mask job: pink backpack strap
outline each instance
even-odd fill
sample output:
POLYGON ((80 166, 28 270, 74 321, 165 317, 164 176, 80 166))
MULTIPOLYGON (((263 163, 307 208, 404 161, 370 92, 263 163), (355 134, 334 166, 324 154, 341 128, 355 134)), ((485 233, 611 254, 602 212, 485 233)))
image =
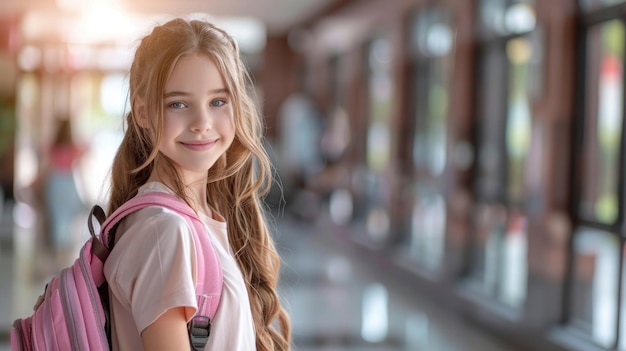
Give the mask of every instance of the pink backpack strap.
POLYGON ((103 242, 107 244, 109 232, 126 216, 140 209, 151 206, 158 206, 167 208, 181 214, 188 222, 193 232, 197 254, 197 280, 196 293, 198 301, 198 309, 195 316, 199 318, 206 317, 213 319, 218 308, 223 286, 223 277, 220 263, 210 238, 203 223, 190 206, 176 196, 161 192, 149 192, 135 197, 127 201, 115 211, 102 223, 101 236, 103 242))

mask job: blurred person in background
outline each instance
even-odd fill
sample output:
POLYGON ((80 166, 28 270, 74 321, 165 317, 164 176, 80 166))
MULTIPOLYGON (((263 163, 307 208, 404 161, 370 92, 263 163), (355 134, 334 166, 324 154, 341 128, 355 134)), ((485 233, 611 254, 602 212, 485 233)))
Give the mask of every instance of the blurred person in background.
POLYGON ((78 163, 85 152, 86 148, 75 141, 69 116, 64 116, 58 119, 54 138, 49 148, 35 189, 38 193, 39 200, 43 206, 42 218, 45 230, 46 240, 56 260, 56 269, 65 267, 73 258, 80 234, 77 232, 75 223, 78 217, 86 208, 79 189, 81 183, 77 171, 78 163))

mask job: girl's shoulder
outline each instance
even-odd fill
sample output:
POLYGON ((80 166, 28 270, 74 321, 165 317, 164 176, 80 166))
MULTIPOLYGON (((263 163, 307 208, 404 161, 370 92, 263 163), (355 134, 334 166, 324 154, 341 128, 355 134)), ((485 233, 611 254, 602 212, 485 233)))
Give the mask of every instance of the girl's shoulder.
MULTIPOLYGON (((158 205, 143 208, 135 212, 130 214, 121 222, 117 232, 119 236, 115 238, 116 243, 122 241, 138 241, 151 240, 158 238, 161 240, 177 240, 176 236, 191 237, 191 229, 188 222, 182 215, 175 211, 158 205), (125 240, 121 238, 128 236, 125 240), (131 236, 126 234, 132 233, 131 236)), ((138 192, 138 196, 144 194, 152 192, 160 192, 170 194, 175 194, 162 183, 155 182, 151 182, 143 185, 138 192)))
POLYGON ((115 244, 105 265, 110 265, 109 261, 118 263, 113 266, 127 267, 133 267, 137 270, 143 270, 142 265, 155 260, 162 262, 158 265, 170 266, 179 260, 186 261, 195 257, 195 243, 192 230, 184 217, 174 211, 158 206, 150 206, 137 211, 127 216, 120 224, 116 232, 115 244))
POLYGON ((151 227, 151 230, 160 232, 164 231, 169 232, 180 227, 185 228, 189 226, 187 220, 179 213, 170 209, 157 205, 152 205, 141 209, 129 215, 125 220, 128 226, 133 226, 137 225, 145 227, 151 227))

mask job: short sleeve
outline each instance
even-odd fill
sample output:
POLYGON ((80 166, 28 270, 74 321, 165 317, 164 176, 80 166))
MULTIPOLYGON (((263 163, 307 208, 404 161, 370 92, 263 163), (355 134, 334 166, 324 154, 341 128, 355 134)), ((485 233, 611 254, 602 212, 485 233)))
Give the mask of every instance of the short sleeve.
POLYGON ((136 212, 125 219, 118 231, 119 238, 105 266, 105 275, 109 271, 107 277, 111 290, 132 315, 139 333, 155 321, 158 317, 169 309, 184 306, 187 320, 191 319, 197 308, 195 291, 196 269, 196 260, 193 236, 185 219, 172 211, 158 207, 149 207, 136 212))

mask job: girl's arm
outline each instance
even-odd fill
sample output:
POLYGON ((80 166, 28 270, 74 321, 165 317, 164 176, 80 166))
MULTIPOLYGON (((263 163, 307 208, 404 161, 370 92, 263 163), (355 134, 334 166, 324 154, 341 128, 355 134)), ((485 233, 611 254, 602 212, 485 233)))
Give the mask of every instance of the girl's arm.
POLYGON ((144 329, 141 335, 145 351, 189 351, 190 347, 189 338, 185 316, 185 310, 182 306, 168 310, 164 313, 154 322, 144 329))

